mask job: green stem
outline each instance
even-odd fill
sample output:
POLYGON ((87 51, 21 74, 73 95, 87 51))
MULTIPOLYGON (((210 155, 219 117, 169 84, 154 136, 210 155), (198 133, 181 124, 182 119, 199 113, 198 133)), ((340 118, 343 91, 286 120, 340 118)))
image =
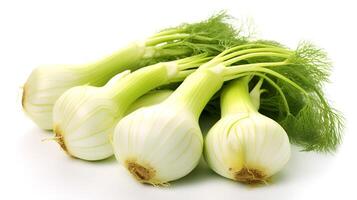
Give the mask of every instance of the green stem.
POLYGON ((228 83, 223 89, 221 96, 221 107, 222 117, 229 115, 241 113, 257 112, 257 110, 254 105, 251 99, 249 92, 248 84, 249 82, 249 77, 243 77, 245 78, 236 79, 228 83))
POLYGON ((288 83, 300 91, 305 95, 308 96, 308 93, 301 87, 296 83, 283 75, 270 69, 262 68, 260 68, 255 70, 256 71, 258 71, 266 73, 276 77, 277 78, 278 78, 288 83))
POLYGON ((187 77, 191 74, 197 70, 195 69, 190 69, 188 70, 184 70, 177 73, 177 75, 170 79, 170 82, 174 83, 175 82, 181 82, 187 77))
POLYGON ((155 48, 155 57, 162 57, 175 56, 179 56, 192 54, 192 49, 188 48, 179 47, 177 48, 155 48))
POLYGON ((205 58, 209 55, 205 53, 200 53, 202 54, 199 54, 192 56, 179 59, 174 62, 177 62, 179 64, 183 64, 191 62, 198 59, 205 58))
POLYGON ((226 76, 230 76, 239 75, 239 73, 251 71, 255 71, 254 70, 266 67, 270 67, 283 66, 287 64, 287 62, 283 61, 279 62, 265 62, 261 63, 245 64, 235 66, 225 67, 224 70, 224 75, 226 76))
POLYGON ((288 83, 300 91, 306 96, 308 96, 307 92, 301 87, 296 83, 283 75, 270 69, 264 68, 266 67, 270 67, 286 65, 288 63, 284 62, 269 62, 265 63, 260 63, 241 65, 229 67, 224 69, 225 79, 225 81, 228 80, 249 75, 257 75, 262 77, 266 79, 272 86, 276 88, 280 95, 282 96, 287 113, 289 113, 290 112, 288 104, 284 94, 280 87, 275 84, 271 79, 266 76, 258 72, 260 72, 269 74, 275 77, 288 83))
POLYGON ((157 87, 165 84, 169 83, 169 74, 165 63, 160 63, 154 65, 143 68, 132 73, 124 77, 108 88, 107 92, 115 102, 121 102, 117 104, 122 106, 121 110, 125 111, 135 100, 144 94, 157 87))
POLYGON ((105 84, 108 80, 117 74, 123 71, 128 70, 135 70, 141 67, 140 65, 140 61, 145 54, 146 47, 137 43, 132 43, 125 48, 121 49, 109 56, 101 60, 88 65, 83 65, 83 67, 79 67, 78 69, 83 76, 88 76, 88 80, 91 80, 89 84, 96 86, 101 86, 105 84))
POLYGON ((191 68, 198 67, 202 63, 206 61, 205 56, 207 59, 207 53, 198 55, 175 61, 160 63, 146 67, 140 69, 130 74, 125 75, 117 81, 111 81, 107 87, 109 92, 115 94, 111 97, 117 102, 121 101, 120 105, 123 105, 123 110, 126 110, 127 107, 139 97, 151 90, 162 85, 167 84, 176 80, 183 80, 187 76, 195 70, 183 70, 186 68, 191 68))
POLYGON ((164 30, 159 32, 155 34, 151 37, 150 38, 158 37, 160 36, 169 35, 177 33, 181 33, 183 31, 180 29, 167 29, 169 30, 164 30))
POLYGON ((245 72, 244 72, 237 74, 229 76, 225 76, 224 79, 224 81, 228 81, 239 78, 247 76, 251 76, 253 73, 249 71, 245 72))
POLYGON ((260 101, 261 91, 262 91, 261 87, 263 83, 264 79, 261 77, 260 79, 249 93, 250 93, 250 96, 254 105, 257 111, 258 109, 259 111, 260 105, 260 101))
MULTIPOLYGON (((231 53, 227 55, 220 54, 214 58, 209 62, 205 64, 202 68, 208 68, 213 67, 220 63, 222 63, 227 66, 246 59, 251 58, 266 56, 278 57, 283 58, 285 59, 290 57, 291 56, 291 52, 290 51, 279 48, 254 48, 252 49, 245 49, 231 53)), ((227 49, 230 50, 232 49, 227 49)))
POLYGON ((283 55, 287 56, 291 56, 291 52, 287 50, 279 48, 255 48, 251 49, 246 49, 234 52, 229 54, 222 57, 223 60, 227 60, 238 56, 250 53, 266 52, 269 53, 281 53, 283 55))
POLYGON ((267 52, 262 52, 258 53, 252 53, 244 55, 234 58, 231 59, 224 62, 223 63, 228 66, 237 62, 248 59, 249 58, 253 58, 267 56, 276 57, 285 58, 285 59, 290 57, 290 55, 281 53, 267 52))
POLYGON ((282 98, 285 109, 288 114, 290 113, 290 109, 285 95, 284 94, 284 93, 281 88, 282 87, 280 87, 271 79, 267 76, 261 73, 253 73, 253 75, 256 75, 264 79, 265 80, 277 90, 279 94, 282 98))
POLYGON ((213 72, 210 70, 200 69, 186 78, 185 80, 164 103, 174 104, 176 108, 184 108, 190 110, 194 115, 198 121, 200 115, 202 111, 212 96, 220 89, 223 84, 223 78, 221 74, 213 72))
POLYGON ((213 41, 214 39, 209 37, 197 35, 195 35, 191 38, 198 40, 205 41, 213 41))
POLYGON ((222 51, 222 47, 219 46, 215 44, 213 46, 212 44, 198 43, 195 42, 195 49, 208 49, 213 51, 220 52, 222 51))
POLYGON ((179 67, 180 70, 184 70, 189 69, 194 67, 198 67, 203 64, 210 60, 212 58, 210 57, 206 57, 202 58, 199 58, 187 63, 180 64, 179 67))
POLYGON ((304 95, 308 95, 306 91, 296 83, 291 80, 283 75, 270 69, 264 68, 267 67, 271 67, 282 66, 287 64, 289 64, 285 61, 281 62, 272 62, 260 63, 248 64, 233 66, 224 68, 224 72, 225 80, 227 80, 227 76, 228 77, 232 79, 237 77, 235 76, 241 77, 240 73, 249 72, 253 73, 256 72, 261 72, 269 74, 284 81, 288 83, 297 89, 301 91, 304 95))
POLYGON ((265 44, 253 43, 249 43, 247 44, 241 45, 234 47, 228 49, 219 54, 218 57, 221 57, 228 54, 229 53, 234 52, 241 49, 249 48, 254 47, 254 48, 261 47, 280 48, 279 47, 271 45, 265 44))
POLYGON ((178 33, 174 34, 166 35, 150 38, 148 39, 145 44, 147 46, 154 46, 161 43, 175 40, 180 39, 184 39, 190 36, 189 34, 181 33, 178 33))

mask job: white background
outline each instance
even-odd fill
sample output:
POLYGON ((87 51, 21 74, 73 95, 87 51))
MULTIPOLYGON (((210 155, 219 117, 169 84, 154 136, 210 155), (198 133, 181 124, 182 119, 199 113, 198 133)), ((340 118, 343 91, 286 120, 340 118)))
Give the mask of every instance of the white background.
POLYGON ((357 171, 356 158, 357 149, 356 122, 356 59, 357 55, 356 8, 352 1, 272 1, 256 1, 252 0, 238 1, 208 1, 183 0, 165 1, 138 1, 134 0, 122 1, 47 1, 32 0, 24 1, 0 1, 0 56, 1 88, 0 175, 0 199, 136 199, 224 199, 357 199, 356 190, 357 171), (269 185, 260 187, 250 187, 227 180, 216 175, 202 164, 188 176, 172 184, 167 188, 157 188, 137 183, 112 159, 100 162, 86 162, 69 158, 52 142, 41 142, 43 138, 51 137, 51 134, 40 130, 23 114, 20 106, 22 85, 33 68, 41 64, 82 63, 92 61, 110 53, 130 41, 142 38, 164 27, 176 25, 180 23, 201 20, 224 8, 232 15, 244 21, 253 21, 259 37, 277 40, 293 48, 302 39, 310 40, 328 51, 335 66, 331 78, 331 83, 326 86, 326 91, 333 104, 344 113, 346 124, 344 142, 335 155, 329 155, 301 152, 295 147, 290 161, 281 173, 277 175, 269 185))

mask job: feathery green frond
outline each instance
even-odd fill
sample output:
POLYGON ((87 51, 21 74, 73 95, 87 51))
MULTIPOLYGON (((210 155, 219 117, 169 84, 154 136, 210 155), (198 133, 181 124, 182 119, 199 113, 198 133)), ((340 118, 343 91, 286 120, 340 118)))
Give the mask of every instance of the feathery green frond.
POLYGON ((240 30, 232 25, 229 21, 233 18, 224 12, 220 12, 206 20, 196 23, 186 23, 178 26, 162 30, 148 40, 150 45, 151 44, 157 45, 155 47, 161 56, 158 56, 158 59, 165 59, 166 57, 179 56, 182 54, 176 55, 174 54, 179 51, 183 52, 187 52, 190 54, 196 54, 206 52, 215 55, 219 53, 225 49, 234 45, 245 43, 248 39, 246 37, 240 34, 240 30), (161 41, 158 43, 152 42, 154 41, 161 41))

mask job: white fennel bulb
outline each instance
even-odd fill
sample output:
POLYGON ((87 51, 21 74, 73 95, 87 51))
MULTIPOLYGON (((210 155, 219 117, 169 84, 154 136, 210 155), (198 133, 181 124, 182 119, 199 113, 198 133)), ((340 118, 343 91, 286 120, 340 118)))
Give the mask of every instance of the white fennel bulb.
POLYGON ((162 185, 174 180, 178 179, 186 175, 193 170, 198 163, 202 153, 203 145, 202 134, 198 123, 198 119, 204 107, 210 99, 223 83, 223 78, 215 73, 208 70, 199 70, 186 78, 184 82, 165 100, 161 103, 150 107, 141 108, 126 116, 119 122, 115 129, 113 137, 113 144, 115 155, 122 165, 140 182, 156 185, 162 185))
POLYGON ((120 104, 117 104, 110 98, 109 89, 114 83, 118 83, 121 79, 131 72, 125 71, 113 78, 110 83, 109 82, 106 87, 80 86, 71 88, 62 95, 55 104, 53 113, 54 125, 53 129, 55 134, 55 139, 66 153, 71 156, 87 160, 97 160, 106 158, 112 155, 112 148, 109 140, 109 136, 113 129, 113 126, 122 115, 120 104))
POLYGON ((113 138, 113 144, 116 149, 116 156, 134 177, 141 182, 157 185, 165 184, 169 181, 178 179, 187 174, 196 166, 202 153, 203 144, 203 140, 200 129, 195 118, 190 111, 183 109, 173 109, 171 105, 167 104, 160 104, 153 106, 139 109, 121 120, 115 130, 118 134, 113 138))
POLYGON ((111 78, 117 74, 128 69, 135 70, 140 66, 139 60, 143 58, 150 51, 142 43, 133 43, 118 51, 112 55, 100 61, 88 64, 78 65, 51 65, 39 67, 33 70, 23 87, 22 106, 26 114, 41 128, 47 130, 51 130, 53 122, 52 117, 52 113, 54 104, 61 95, 67 90, 73 87, 88 84, 94 86, 102 86, 111 78))
POLYGON ((248 183, 254 183, 263 182, 283 168, 289 159, 290 155, 290 145, 288 137, 284 129, 275 121, 261 114, 257 110, 256 105, 249 96, 248 87, 248 80, 245 78, 232 81, 223 90, 221 100, 222 117, 209 131, 205 139, 205 158, 210 167, 217 173, 225 177, 236 181, 248 183))

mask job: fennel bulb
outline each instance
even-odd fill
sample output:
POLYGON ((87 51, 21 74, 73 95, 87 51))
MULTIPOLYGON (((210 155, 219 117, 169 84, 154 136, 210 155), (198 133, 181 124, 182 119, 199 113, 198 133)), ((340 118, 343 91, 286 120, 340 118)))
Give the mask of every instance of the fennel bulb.
POLYGON ((203 140, 198 121, 200 114, 212 95, 220 88, 223 83, 223 78, 208 70, 198 70, 186 78, 182 84, 163 102, 156 105, 139 109, 121 119, 116 127, 113 137, 113 145, 116 158, 121 162, 138 181, 155 185, 162 185, 166 183, 180 178, 192 171, 199 161, 202 153, 203 144, 203 140))
POLYGON ((282 169, 289 159, 290 155, 290 145, 288 137, 284 129, 275 121, 259 113, 249 94, 248 87, 248 79, 243 78, 232 81, 222 89, 221 101, 222 117, 209 131, 205 139, 205 157, 208 164, 215 172, 227 178, 238 181, 248 183, 253 183, 262 182, 282 169))
POLYGON ((102 86, 112 77, 116 74, 125 70, 130 69, 134 70, 140 66, 138 61, 145 56, 147 49, 144 44, 132 43, 125 48, 120 50, 109 57, 95 63, 84 65, 61 65, 45 66, 34 69, 23 87, 22 106, 27 115, 41 128, 47 130, 52 130, 52 113, 54 104, 61 94, 70 88, 76 86, 87 84, 94 86, 102 86))

